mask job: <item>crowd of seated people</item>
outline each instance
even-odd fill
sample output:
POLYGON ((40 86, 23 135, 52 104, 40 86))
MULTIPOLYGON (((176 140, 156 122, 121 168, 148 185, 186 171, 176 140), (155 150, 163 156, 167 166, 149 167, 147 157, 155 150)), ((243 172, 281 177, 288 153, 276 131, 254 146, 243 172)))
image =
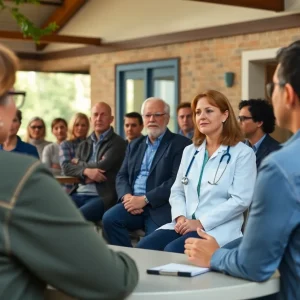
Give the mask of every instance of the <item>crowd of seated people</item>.
MULTIPOLYGON (((28 123, 25 143, 17 135, 22 119, 22 113, 18 110, 13 111, 10 127, 5 137, 1 139, 0 149, 9 152, 19 152, 40 158, 44 165, 39 172, 52 171, 53 175, 62 174, 78 178, 81 182, 68 189, 69 197, 62 191, 57 193, 58 197, 70 198, 78 208, 77 215, 93 223, 102 222, 103 235, 109 244, 128 247, 132 247, 130 231, 141 229, 145 231, 145 236, 135 247, 170 252, 186 253, 192 261, 201 266, 212 266, 216 269, 244 277, 241 271, 229 271, 229 265, 237 266, 240 262, 232 257, 224 261, 226 255, 234 254, 239 245, 245 250, 250 249, 249 240, 255 240, 251 234, 246 235, 246 242, 242 238, 242 226, 245 221, 243 213, 250 208, 250 217, 252 199, 256 189, 255 185, 258 173, 263 183, 265 162, 270 153, 280 149, 279 143, 270 136, 275 126, 275 118, 272 106, 266 100, 256 99, 244 100, 240 102, 238 119, 227 97, 216 90, 208 90, 199 94, 189 103, 181 103, 176 110, 180 132, 174 134, 167 128, 170 118, 170 107, 163 99, 152 97, 145 100, 142 105, 140 114, 136 112, 129 113, 124 116, 124 129, 126 140, 114 132, 112 124, 114 119, 111 107, 106 102, 99 102, 92 105, 90 120, 85 114, 77 113, 72 119, 68 127, 65 119, 59 117, 53 120, 51 128, 57 142, 51 143, 46 140, 46 126, 42 118, 36 116, 28 123), (204 261, 192 252, 198 247, 205 247, 201 243, 211 244, 214 252, 204 261), (92 133, 88 134, 91 126, 92 133), (145 129, 145 135, 141 132, 145 129)), ((257 210, 260 204, 254 203, 253 221, 262 212, 257 210)), ((50 185, 49 172, 45 179, 50 185)), ((286 112, 292 114, 286 104, 286 112)))
POLYGON ((257 170, 252 166, 256 156, 257 168, 264 157, 279 147, 279 143, 268 135, 274 130, 275 119, 272 107, 266 100, 253 99, 239 103, 239 126, 236 120, 232 107, 224 94, 211 90, 197 96, 191 103, 183 102, 176 108, 179 128, 178 134, 173 133, 167 128, 170 116, 170 106, 160 98, 151 98, 144 100, 140 114, 136 112, 127 113, 124 117, 124 126, 125 140, 115 133, 112 124, 114 119, 110 105, 102 101, 92 106, 90 119, 83 113, 75 114, 68 125, 64 118, 56 118, 52 121, 51 130, 56 139, 53 144, 45 140, 46 132, 45 122, 39 117, 35 117, 28 122, 26 139, 29 143, 22 142, 17 133, 21 124, 22 112, 17 110, 8 139, 0 146, 2 150, 22 152, 40 157, 41 161, 56 175, 65 175, 79 178, 80 182, 65 188, 87 221, 97 223, 102 220, 103 233, 110 244, 131 247, 130 232, 139 229, 145 230, 145 237, 136 247, 169 251, 182 253, 185 239, 195 235, 198 227, 203 228, 218 239, 220 246, 233 241, 237 246, 241 239, 241 227, 244 221, 243 213, 250 205, 257 170), (238 184, 246 178, 249 185, 238 184), (88 137, 90 125, 93 131, 88 137), (146 137, 141 133, 145 127, 146 137))

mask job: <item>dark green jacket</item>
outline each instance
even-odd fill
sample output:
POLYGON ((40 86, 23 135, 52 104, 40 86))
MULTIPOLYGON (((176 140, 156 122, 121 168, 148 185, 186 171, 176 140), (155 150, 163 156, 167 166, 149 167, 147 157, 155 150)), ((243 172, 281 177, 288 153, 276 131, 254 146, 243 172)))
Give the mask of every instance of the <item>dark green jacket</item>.
POLYGON ((71 200, 51 174, 40 162, 28 156, 1 151, 0 158, 0 299, 7 300, 32 300, 43 299, 45 286, 49 284, 67 294, 79 299, 123 299, 134 289, 138 280, 138 274, 136 266, 133 260, 123 253, 116 253, 108 249, 103 240, 95 231, 92 225, 85 221, 71 200))

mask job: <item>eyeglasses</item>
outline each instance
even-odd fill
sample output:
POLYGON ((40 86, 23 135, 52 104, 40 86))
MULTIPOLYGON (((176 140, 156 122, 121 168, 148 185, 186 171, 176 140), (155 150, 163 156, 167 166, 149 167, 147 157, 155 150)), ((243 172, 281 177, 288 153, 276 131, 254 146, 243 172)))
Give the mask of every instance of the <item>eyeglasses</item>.
POLYGON ((252 117, 242 116, 238 116, 238 121, 243 122, 246 120, 253 119, 252 117))
POLYGON ((150 119, 151 117, 158 118, 162 117, 163 116, 167 114, 165 113, 156 113, 152 114, 146 114, 142 116, 146 119, 150 119))
POLYGON ((283 82, 276 83, 272 82, 267 84, 266 85, 266 90, 267 96, 270 100, 271 99, 274 91, 275 86, 278 85, 281 87, 283 87, 287 84, 283 82))
POLYGON ((39 129, 40 130, 44 128, 44 126, 38 125, 36 126, 30 126, 31 129, 36 130, 34 129, 39 129))
POLYGON ((20 109, 24 104, 25 100, 26 92, 18 91, 8 91, 6 94, 1 97, 0 98, 0 103, 2 100, 7 101, 8 99, 12 99, 13 100, 15 104, 17 109, 20 109))

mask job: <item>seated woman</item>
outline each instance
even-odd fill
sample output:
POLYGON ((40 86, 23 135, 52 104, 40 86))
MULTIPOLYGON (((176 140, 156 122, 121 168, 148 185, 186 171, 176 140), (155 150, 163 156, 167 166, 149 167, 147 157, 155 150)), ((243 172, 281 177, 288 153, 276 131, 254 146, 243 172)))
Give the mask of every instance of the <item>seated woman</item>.
POLYGON ((52 133, 56 138, 56 142, 45 146, 45 147, 42 154, 42 161, 47 167, 51 169, 52 173, 55 175, 60 175, 61 173, 61 169, 59 161, 59 157, 60 145, 67 137, 67 123, 65 119, 61 118, 57 118, 53 120, 51 125, 52 133))
POLYGON ((21 125, 22 119, 22 112, 18 109, 14 118, 12 122, 10 130, 8 134, 8 138, 4 141, 2 145, 0 145, 0 150, 10 151, 11 152, 17 152, 25 154, 30 155, 38 159, 39 159, 39 156, 36 147, 28 143, 23 142, 19 136, 17 134, 21 125))
POLYGON ((29 122, 27 126, 27 131, 25 139, 26 142, 31 144, 35 146, 37 148, 38 152, 40 158, 42 158, 42 153, 45 146, 51 143, 51 142, 45 140, 46 132, 46 128, 45 123, 43 119, 39 117, 33 117, 29 122))
MULTIPOLYGON (((1 300, 36 300, 45 298, 45 291, 47 284, 77 299, 105 299, 118 300, 125 299, 133 290, 137 284, 139 276, 137 268, 133 260, 127 254, 109 249, 104 241, 93 229, 92 225, 86 222, 71 200, 45 166, 32 157, 4 151, 0 151, 0 275, 0 290, 1 300)), ((16 104, 13 97, 8 96, 8 92, 14 85, 17 67, 17 57, 8 49, 0 45, 0 145, 6 140, 14 117, 16 113, 16 104)))
POLYGON ((60 145, 60 153, 59 158, 60 164, 62 171, 70 165, 75 157, 76 150, 78 146, 82 141, 86 139, 89 131, 89 119, 85 114, 81 113, 76 113, 72 118, 69 124, 69 137, 70 137, 67 141, 63 141, 60 145))
POLYGON ((198 237, 197 228, 200 228, 216 238, 219 244, 223 245, 243 235, 241 229, 243 222, 243 212, 250 206, 256 177, 256 159, 253 150, 242 142, 242 135, 232 108, 227 98, 218 91, 209 90, 204 93, 197 95, 192 102, 193 119, 195 126, 195 131, 193 140, 194 144, 185 148, 176 180, 172 186, 170 198, 172 222, 161 227, 150 235, 141 240, 137 246, 141 248, 173 252, 184 253, 184 244, 186 239, 190 237, 198 237))

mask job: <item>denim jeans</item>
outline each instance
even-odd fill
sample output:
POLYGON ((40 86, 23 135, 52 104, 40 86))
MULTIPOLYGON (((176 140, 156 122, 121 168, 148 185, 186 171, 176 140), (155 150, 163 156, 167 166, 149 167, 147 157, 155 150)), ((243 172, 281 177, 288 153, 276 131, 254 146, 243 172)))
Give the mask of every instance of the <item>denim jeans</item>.
POLYGON ((132 247, 131 240, 129 234, 129 230, 131 231, 139 229, 145 230, 145 235, 148 235, 158 228, 158 226, 151 218, 148 207, 144 207, 144 212, 139 215, 133 215, 127 211, 124 207, 123 203, 118 203, 107 211, 105 213, 102 220, 103 229, 105 237, 109 243, 109 244, 121 246, 132 247))
POLYGON ((73 200, 76 205, 80 210, 86 220, 93 222, 97 222, 101 220, 104 213, 104 204, 100 197, 101 196, 90 195, 77 193, 73 193, 71 196, 73 200))
POLYGON ((200 238, 196 231, 190 232, 184 235, 181 235, 175 232, 175 230, 161 229, 163 230, 157 230, 148 236, 144 238, 137 244, 137 248, 140 248, 154 250, 179 253, 184 253, 184 245, 186 239, 191 237, 196 238, 200 238))

